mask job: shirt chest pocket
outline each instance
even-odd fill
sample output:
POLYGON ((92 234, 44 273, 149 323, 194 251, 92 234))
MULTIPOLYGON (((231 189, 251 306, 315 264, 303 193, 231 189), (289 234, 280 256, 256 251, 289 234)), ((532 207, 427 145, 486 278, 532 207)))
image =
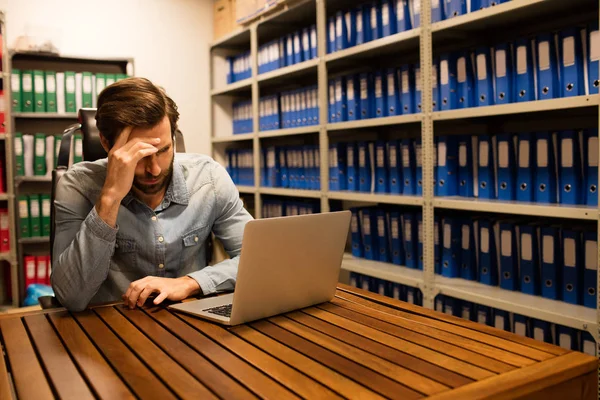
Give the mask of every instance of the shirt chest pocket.
POLYGON ((180 263, 181 268, 185 268, 193 265, 199 267, 201 254, 205 254, 200 250, 205 250, 204 244, 210 232, 210 226, 203 226, 189 231, 182 236, 182 249, 180 263))
POLYGON ((122 270, 134 270, 137 266, 137 262, 136 241, 133 239, 122 237, 117 237, 115 244, 115 250, 112 258, 111 259, 111 269, 122 270))

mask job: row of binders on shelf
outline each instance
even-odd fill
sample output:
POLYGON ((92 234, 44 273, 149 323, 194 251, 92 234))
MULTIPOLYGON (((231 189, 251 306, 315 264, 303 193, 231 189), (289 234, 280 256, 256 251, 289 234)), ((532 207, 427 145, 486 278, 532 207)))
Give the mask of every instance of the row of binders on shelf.
POLYGON ((263 150, 263 155, 261 159, 261 185, 265 187, 271 187, 310 190, 320 190, 320 153, 318 145, 306 145, 302 146, 279 147, 271 146, 263 150))
POLYGON ((22 195, 18 197, 19 225, 20 238, 39 237, 50 237, 50 216, 51 198, 49 194, 34 194, 32 195, 22 195))
MULTIPOLYGON (((456 196, 543 203, 582 204, 594 206, 598 204, 598 129, 549 132, 469 136, 465 135, 443 136, 436 138, 434 152, 434 195, 439 196, 456 196)), ((352 191, 414 195, 422 195, 422 147, 420 138, 387 141, 334 143, 329 147, 330 191, 348 190, 352 191)))
POLYGON ((232 113, 233 111, 233 134, 244 134, 253 132, 253 120, 252 101, 240 101, 233 104, 232 113))
MULTIPOLYGON (((449 217, 436 215, 434 225, 434 256, 436 273, 446 277, 466 279, 501 288, 594 308, 596 307, 597 243, 597 231, 591 227, 573 228, 566 225, 551 225, 516 219, 496 219, 463 215, 449 217)), ((422 213, 401 211, 397 208, 383 208, 365 207, 352 209, 351 239, 353 255, 371 260, 391 263, 415 269, 423 269, 422 213)))
MULTIPOLYGON (((577 28, 567 29, 557 34, 543 34, 534 39, 525 38, 491 48, 482 46, 477 48, 474 53, 462 52, 441 55, 432 67, 433 111, 447 110, 567 97, 599 93, 600 36, 597 25, 584 30, 577 28)), ((421 76, 419 63, 377 71, 338 77, 329 81, 329 123, 402 115, 421 112, 421 76)))
POLYGON ((594 129, 548 132, 471 136, 450 136, 437 138, 436 195, 451 196, 477 197, 481 199, 493 199, 542 203, 598 206, 598 130, 594 129))
POLYGON ((537 319, 532 318, 498 309, 477 304, 442 295, 438 295, 435 300, 435 310, 440 312, 483 324, 540 341, 559 346, 568 350, 581 351, 596 357, 596 344, 591 333, 537 319))
POLYGON ((534 223, 525 219, 497 219, 459 216, 453 217, 436 218, 434 231, 435 239, 435 268, 437 273, 447 277, 467 279, 508 290, 519 291, 523 293, 593 308, 596 308, 597 246, 597 230, 592 226, 573 227, 566 224, 551 225, 539 222, 534 223))
POLYGON ((330 79, 328 85, 328 100, 329 104, 328 123, 334 123, 411 114, 421 112, 421 82, 419 66, 403 65, 404 66, 373 72, 367 72, 330 79))
POLYGON ((421 148, 420 139, 404 139, 400 141, 355 142, 335 143, 329 145, 329 190, 334 191, 349 191, 382 194, 386 193, 410 195, 422 195, 422 179, 421 148))
POLYGON ((285 92, 273 95, 262 97, 259 104, 259 130, 264 131, 319 125, 319 114, 318 91, 317 85, 285 92))
POLYGON ((498 309, 477 304, 442 295, 437 295, 435 301, 435 310, 450 315, 493 327, 544 342, 562 347, 568 350, 581 351, 596 357, 596 345, 591 333, 537 319, 532 318, 498 309))
POLYGON ((9 213, 7 208, 1 208, 0 211, 0 253, 8 253, 10 250, 10 218, 9 213))
POLYGON ((226 169, 233 181, 237 185, 250 186, 254 186, 254 170, 253 151, 245 149, 226 149, 226 169))
MULTIPOLYGON (((36 176, 44 176, 49 178, 58 161, 58 156, 62 139, 62 135, 57 135, 41 133, 31 134, 24 134, 17 132, 14 138, 14 144, 16 168, 16 175, 29 177, 36 176)), ((82 135, 75 135, 71 145, 69 165, 79 162, 83 160, 82 145, 82 135)))
POLYGON ((232 57, 227 57, 227 84, 230 84, 251 78, 252 74, 251 53, 248 51, 232 57))
POLYGON ((23 260, 25 283, 25 288, 32 284, 39 284, 50 285, 51 267, 51 260, 50 255, 25 255, 23 260))
POLYGON ((120 80, 127 78, 127 74, 112 74, 84 72, 74 72, 70 71, 62 72, 35 70, 23 70, 13 69, 11 75, 12 112, 63 113, 75 113, 81 108, 87 108, 96 107, 96 101, 98 96, 104 88, 120 80))
POLYGON ((560 98, 599 93, 600 38, 597 21, 583 29, 577 27, 565 29, 559 32, 543 33, 533 37, 524 37, 492 47, 482 46, 477 47, 474 52, 464 51, 440 55, 439 60, 434 59, 433 74, 433 110, 435 111, 560 98))
MULTIPOLYGON (((445 314, 486 325, 544 342, 557 345, 566 349, 584 352, 593 356, 597 356, 596 344, 592 336, 589 332, 559 325, 494 308, 442 295, 437 295, 434 302, 435 310, 445 314)), ((350 276, 350 285, 385 296, 417 305, 423 305, 415 301, 417 296, 421 296, 420 291, 403 285, 352 272, 350 276)))
POLYGON ((317 58, 317 38, 316 25, 312 25, 272 41, 260 46, 258 52, 258 74, 270 72, 287 66, 291 66, 299 63, 317 58))
POLYGON ((352 215, 351 220, 351 233, 352 255, 356 257, 399 265, 414 269, 423 270, 422 214, 409 208, 389 207, 385 208, 373 207, 363 207, 361 208, 351 208, 352 215))
MULTIPOLYGON (((375 0, 349 10, 339 11, 329 17, 328 22, 327 53, 332 53, 416 28, 420 27, 421 0, 375 0)), ((483 9, 509 1, 510 0, 431 0, 431 22, 433 23, 483 9)))
POLYGON ((278 217, 302 215, 320 213, 320 204, 318 200, 302 200, 304 201, 292 200, 266 199, 262 201, 262 218, 271 218, 278 217))
POLYGON ((351 272, 349 284, 354 287, 369 291, 398 300, 410 303, 415 305, 422 306, 422 293, 420 289, 384 280, 353 272, 351 272))

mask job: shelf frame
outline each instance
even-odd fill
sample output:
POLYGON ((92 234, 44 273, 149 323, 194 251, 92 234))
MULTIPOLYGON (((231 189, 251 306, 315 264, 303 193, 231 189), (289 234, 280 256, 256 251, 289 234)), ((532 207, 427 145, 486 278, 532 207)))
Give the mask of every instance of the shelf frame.
MULTIPOLYGON (((344 256, 342 269, 421 288, 424 306, 433 309, 435 296, 442 294, 537 318, 587 331, 599 342, 600 334, 600 302, 595 310, 544 299, 530 306, 523 303, 532 297, 520 293, 500 292, 499 288, 485 287, 473 282, 464 284, 458 280, 450 280, 434 275, 434 213, 439 210, 481 211, 479 212, 600 222, 600 209, 596 207, 555 205, 480 200, 476 199, 435 197, 433 184, 434 140, 436 129, 451 124, 460 124, 467 120, 475 123, 504 116, 517 119, 535 115, 539 117, 557 110, 563 113, 597 113, 600 127, 600 95, 592 95, 446 111, 433 111, 431 101, 433 51, 438 38, 446 38, 462 31, 484 30, 486 25, 497 26, 508 23, 510 18, 520 11, 527 19, 542 9, 553 13, 564 8, 568 12, 569 6, 561 0, 514 0, 476 12, 431 24, 431 0, 421 0, 421 27, 331 54, 327 54, 327 0, 313 0, 315 5, 318 43, 318 57, 309 64, 293 66, 257 76, 256 33, 252 33, 260 21, 250 25, 253 73, 251 80, 255 131, 252 144, 254 152, 256 216, 261 217, 261 200, 263 195, 276 195, 321 198, 321 211, 330 211, 330 200, 421 207, 423 214, 423 243, 424 269, 415 277, 414 272, 398 266, 355 259, 348 254, 344 256), (419 197, 329 191, 328 147, 331 134, 339 134, 346 131, 373 130, 420 123, 423 164, 423 195, 419 197), (343 64, 373 56, 378 51, 390 51, 394 46, 403 49, 414 46, 419 52, 423 110, 419 114, 328 124, 328 79, 336 75, 343 64), (313 127, 286 129, 276 131, 258 132, 258 85, 273 79, 281 79, 316 66, 321 124, 313 127), (279 138, 283 140, 292 136, 313 133, 319 134, 321 190, 316 192, 260 187, 260 152, 263 148, 260 139, 279 138)), ((596 290, 600 293, 600 273, 596 290)), ((277 22, 277 14, 270 21, 277 22)), ((219 139, 212 143, 227 142, 219 139)))

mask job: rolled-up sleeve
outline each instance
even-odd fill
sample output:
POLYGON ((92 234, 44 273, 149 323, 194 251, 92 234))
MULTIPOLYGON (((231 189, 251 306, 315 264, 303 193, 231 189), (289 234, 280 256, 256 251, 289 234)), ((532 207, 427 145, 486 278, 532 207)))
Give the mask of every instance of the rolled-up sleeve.
POLYGON ((234 290, 242 244, 244 228, 247 222, 253 219, 244 207, 239 195, 237 188, 224 168, 216 163, 211 175, 215 196, 215 207, 214 224, 212 230, 215 235, 222 243, 225 249, 231 258, 212 266, 209 266, 187 275, 196 280, 205 295, 221 291, 234 290))
POLYGON ((114 251, 118 228, 113 228, 100 218, 93 203, 84 194, 82 190, 84 183, 80 180, 76 170, 71 170, 64 174, 57 186, 54 204, 55 220, 55 233, 54 238, 51 283, 56 296, 63 306, 73 311, 79 311, 85 309, 108 275, 110 261, 114 251))

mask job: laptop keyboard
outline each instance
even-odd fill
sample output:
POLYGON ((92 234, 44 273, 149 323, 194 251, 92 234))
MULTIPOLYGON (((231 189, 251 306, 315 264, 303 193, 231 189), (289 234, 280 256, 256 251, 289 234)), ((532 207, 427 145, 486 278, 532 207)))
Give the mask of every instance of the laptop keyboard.
POLYGON ((225 317, 230 317, 231 315, 232 308, 232 304, 226 304, 228 305, 217 306, 219 307, 214 307, 202 310, 205 312, 213 313, 214 314, 225 317))

